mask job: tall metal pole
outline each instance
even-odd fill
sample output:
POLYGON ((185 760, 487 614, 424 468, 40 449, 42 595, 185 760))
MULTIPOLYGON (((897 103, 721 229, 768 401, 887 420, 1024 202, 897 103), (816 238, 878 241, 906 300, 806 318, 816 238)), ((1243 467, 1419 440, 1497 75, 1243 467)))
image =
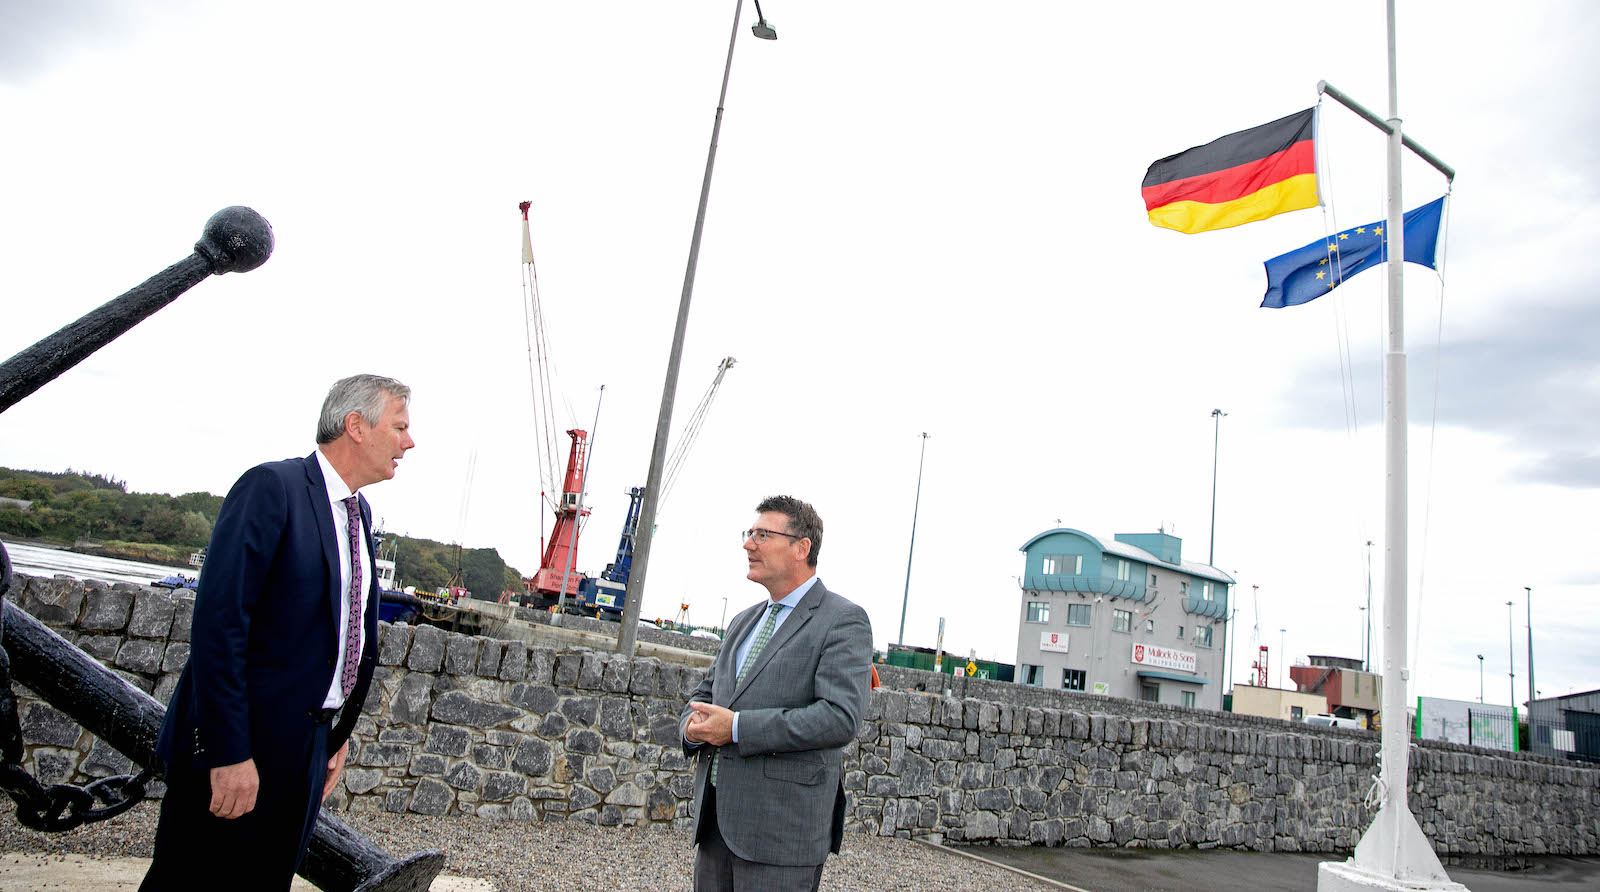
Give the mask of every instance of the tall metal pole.
POLYGON ((591 428, 588 447, 585 452, 583 471, 572 529, 571 542, 567 550, 567 559, 564 567, 561 586, 558 596, 557 612, 554 620, 555 624, 559 624, 559 618, 564 612, 568 580, 575 557, 579 528, 583 514, 583 503, 587 488, 589 472, 592 465, 594 449, 597 441, 598 423, 605 385, 601 384, 597 402, 594 423, 591 428))
POLYGON ((1280 628, 1279 684, 1278 687, 1280 690, 1284 689, 1283 674, 1284 676, 1284 665, 1287 660, 1286 649, 1284 639, 1286 633, 1286 629, 1280 628))
POLYGON ((904 628, 906 620, 909 592, 909 582, 911 570, 917 520, 920 504, 920 490, 925 454, 926 440, 929 435, 923 431, 920 435, 922 440, 914 508, 913 522, 911 532, 910 548, 908 552, 908 565, 906 573, 905 592, 903 596, 902 613, 897 643, 904 646, 904 628))
POLYGON ((1217 487, 1217 461, 1220 431, 1220 417, 1228 414, 1219 409, 1213 409, 1212 415, 1214 419, 1214 448, 1212 504, 1211 517, 1210 550, 1208 558, 1208 564, 1214 566, 1215 519, 1217 487))
POLYGON ((1533 640, 1531 622, 1531 587, 1525 587, 1527 602, 1528 632, 1528 644, 1527 648, 1528 656, 1528 701, 1531 710, 1531 703, 1536 698, 1533 653, 1533 640))
POLYGON ((1480 705, 1484 703, 1484 658, 1483 654, 1478 654, 1477 657, 1480 662, 1480 705))
POLYGON ((1514 642, 1514 603, 1509 600, 1505 603, 1508 608, 1508 658, 1510 685, 1510 697, 1509 704, 1514 711, 1515 704, 1514 642))
POLYGON ((1367 540, 1367 605, 1365 611, 1365 628, 1363 665, 1364 671, 1371 672, 1372 615, 1372 587, 1371 556, 1372 540, 1367 540))
POLYGON ((663 389, 642 506, 638 524, 634 555, 618 640, 618 652, 632 657, 636 648, 637 625, 650 557, 668 438, 688 317, 729 79, 742 8, 742 0, 736 0, 736 9, 702 185, 663 389))

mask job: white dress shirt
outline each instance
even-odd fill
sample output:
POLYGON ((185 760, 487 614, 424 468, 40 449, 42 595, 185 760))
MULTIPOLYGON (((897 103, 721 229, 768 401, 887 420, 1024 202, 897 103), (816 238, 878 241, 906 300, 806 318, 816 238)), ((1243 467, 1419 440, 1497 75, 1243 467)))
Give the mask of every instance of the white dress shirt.
MULTIPOLYGON (((340 608, 338 625, 336 658, 329 690, 323 703, 324 708, 339 708, 345 702, 341 683, 350 605, 348 595, 352 580, 352 565, 348 531, 349 517, 343 499, 350 497, 353 493, 319 448, 316 454, 323 475, 337 542, 336 551, 339 555, 340 573, 339 598, 340 608)), ((355 508, 363 546, 358 549, 362 569, 363 589, 361 599, 363 609, 373 576, 373 570, 365 545, 371 533, 359 518, 359 502, 355 508)), ((364 621, 359 627, 360 643, 358 658, 365 645, 364 621)))

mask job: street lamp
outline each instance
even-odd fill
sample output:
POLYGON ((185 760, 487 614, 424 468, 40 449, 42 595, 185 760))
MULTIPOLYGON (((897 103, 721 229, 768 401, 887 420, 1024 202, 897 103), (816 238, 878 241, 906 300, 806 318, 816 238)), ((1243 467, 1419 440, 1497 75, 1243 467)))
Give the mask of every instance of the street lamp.
POLYGON ((921 432, 920 436, 922 440, 921 453, 919 457, 919 468, 914 507, 913 522, 911 532, 910 546, 908 550, 908 563, 902 609, 902 615, 897 643, 904 646, 904 630, 909 594, 909 582, 911 571, 917 519, 920 505, 920 486, 925 456, 926 439, 930 436, 925 432, 921 432))
MULTIPOLYGON (((743 0, 736 0, 736 9, 708 154, 666 373, 639 522, 634 554, 617 648, 621 654, 634 655, 638 620, 649 562, 666 455, 666 449, 699 253, 721 125, 743 0)), ((776 34, 760 13, 758 4, 758 23, 751 29, 756 37, 769 40, 776 39, 776 34)))
POLYGON ((1510 705, 1514 714, 1515 708, 1515 684, 1514 661, 1514 631, 1513 602, 1509 600, 1505 604, 1508 608, 1508 658, 1510 682, 1510 705))
POLYGON ((1478 654, 1477 657, 1480 662, 1480 706, 1484 701, 1484 676, 1483 672, 1484 662, 1484 654, 1478 654))
POLYGON ((1528 683, 1530 704, 1536 697, 1534 677, 1533 642, 1531 620, 1531 587, 1525 587, 1527 608, 1528 626, 1528 683))
POLYGON ((721 630, 726 631, 726 612, 728 603, 728 599, 725 595, 722 599, 724 603, 724 608, 722 614, 721 630))
POLYGON ((1280 666, 1279 679, 1279 689, 1283 691, 1284 687, 1283 679, 1284 665, 1287 660, 1287 656, 1284 641, 1284 636, 1287 630, 1280 627, 1280 655, 1279 662, 1280 666))

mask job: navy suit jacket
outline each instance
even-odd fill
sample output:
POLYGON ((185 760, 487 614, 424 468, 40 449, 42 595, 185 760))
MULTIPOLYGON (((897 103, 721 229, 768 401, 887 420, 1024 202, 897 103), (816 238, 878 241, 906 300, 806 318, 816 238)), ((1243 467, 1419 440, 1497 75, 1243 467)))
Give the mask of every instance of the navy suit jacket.
MULTIPOLYGON (((347 530, 336 527, 319 462, 315 455, 258 465, 240 478, 223 502, 206 554, 196 597, 189 658, 169 704, 157 744, 157 754, 171 770, 229 765, 253 758, 265 777, 272 762, 304 764, 316 729, 313 713, 321 709, 337 667, 338 629, 341 606, 339 548, 347 548, 347 530)), ((356 684, 328 738, 327 759, 348 739, 370 684, 376 662, 379 586, 376 578, 367 581, 363 620, 365 639, 356 684)), ((370 531, 370 506, 360 497, 360 515, 370 531)), ((376 567, 370 535, 365 542, 370 565, 376 567)))

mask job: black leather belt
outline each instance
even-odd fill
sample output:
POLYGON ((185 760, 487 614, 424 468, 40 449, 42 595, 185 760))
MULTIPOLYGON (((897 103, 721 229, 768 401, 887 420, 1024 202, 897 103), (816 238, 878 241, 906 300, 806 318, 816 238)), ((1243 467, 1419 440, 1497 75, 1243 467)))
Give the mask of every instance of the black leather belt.
POLYGON ((323 724, 331 722, 338 712, 338 708, 323 708, 308 711, 308 715, 313 718, 316 723, 323 724))

